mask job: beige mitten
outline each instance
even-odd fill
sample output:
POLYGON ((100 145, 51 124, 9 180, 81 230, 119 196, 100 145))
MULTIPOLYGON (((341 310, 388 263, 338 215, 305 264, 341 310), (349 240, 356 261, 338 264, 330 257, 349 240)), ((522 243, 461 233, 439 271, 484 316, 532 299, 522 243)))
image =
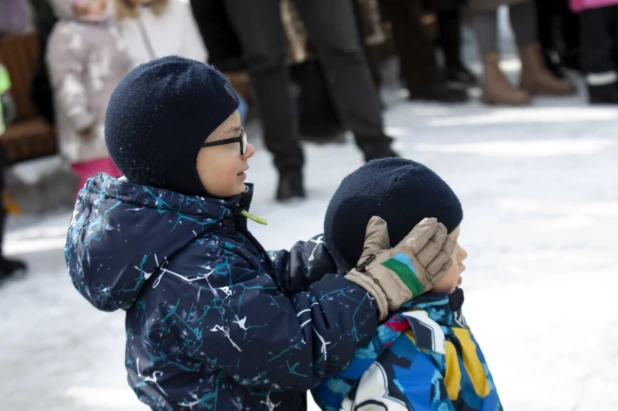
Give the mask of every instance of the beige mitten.
POLYGON ((356 268, 349 271, 345 278, 368 290, 377 302, 380 320, 384 320, 390 311, 395 311, 404 303, 427 291, 448 272, 453 263, 452 258, 455 242, 448 236, 446 227, 434 218, 426 218, 416 225, 413 229, 401 242, 391 249, 386 223, 382 218, 374 216, 368 223, 363 253, 356 268))

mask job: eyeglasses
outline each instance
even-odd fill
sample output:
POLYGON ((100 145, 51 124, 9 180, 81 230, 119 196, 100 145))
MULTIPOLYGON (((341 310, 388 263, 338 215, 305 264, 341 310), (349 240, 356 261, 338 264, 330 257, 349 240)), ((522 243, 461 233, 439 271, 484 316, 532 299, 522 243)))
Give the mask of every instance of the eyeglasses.
POLYGON ((208 147, 217 146, 236 143, 240 143, 240 154, 245 156, 247 148, 247 135, 244 128, 241 128, 241 135, 237 137, 228 138, 212 142, 203 143, 201 147, 208 147))

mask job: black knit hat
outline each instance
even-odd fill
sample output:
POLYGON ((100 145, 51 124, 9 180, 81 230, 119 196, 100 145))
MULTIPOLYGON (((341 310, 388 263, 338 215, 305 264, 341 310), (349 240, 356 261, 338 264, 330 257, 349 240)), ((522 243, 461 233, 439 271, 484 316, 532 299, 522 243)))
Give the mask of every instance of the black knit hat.
POLYGON ((424 217, 434 217, 446 226, 449 233, 459 226, 463 218, 462 207, 457 197, 450 187, 435 173, 425 166, 410 160, 398 158, 388 158, 369 162, 345 178, 342 182, 331 200, 326 213, 324 229, 324 237, 326 245, 336 261, 340 272, 345 272, 354 267, 362 253, 367 224, 372 216, 379 216, 387 222, 391 245, 395 247, 424 217))
POLYGON ((213 67, 194 60, 171 56, 155 60, 135 68, 121 81, 111 96, 105 120, 105 137, 110 156, 121 171, 132 183, 171 190, 185 194, 206 194, 197 171, 197 157, 202 144, 210 134, 226 120, 238 107, 237 95, 227 79, 213 67))

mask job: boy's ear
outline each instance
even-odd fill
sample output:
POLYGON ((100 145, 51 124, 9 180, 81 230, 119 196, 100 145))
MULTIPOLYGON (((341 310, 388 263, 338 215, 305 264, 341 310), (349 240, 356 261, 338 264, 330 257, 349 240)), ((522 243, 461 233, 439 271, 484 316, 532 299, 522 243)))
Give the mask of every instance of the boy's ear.
POLYGON ((368 223, 366 230, 366 234, 363 252, 360 260, 362 261, 369 256, 377 253, 383 250, 387 250, 391 248, 387 224, 381 217, 373 216, 368 223))

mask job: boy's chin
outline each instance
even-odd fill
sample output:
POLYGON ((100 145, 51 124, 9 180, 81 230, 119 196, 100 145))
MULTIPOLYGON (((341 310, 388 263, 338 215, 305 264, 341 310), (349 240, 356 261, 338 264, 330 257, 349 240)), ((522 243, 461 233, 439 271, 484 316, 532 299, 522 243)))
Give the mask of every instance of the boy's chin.
POLYGON ((234 190, 233 194, 230 195, 230 197, 232 197, 243 194, 247 191, 247 187, 246 184, 242 183, 238 188, 239 189, 234 190))

